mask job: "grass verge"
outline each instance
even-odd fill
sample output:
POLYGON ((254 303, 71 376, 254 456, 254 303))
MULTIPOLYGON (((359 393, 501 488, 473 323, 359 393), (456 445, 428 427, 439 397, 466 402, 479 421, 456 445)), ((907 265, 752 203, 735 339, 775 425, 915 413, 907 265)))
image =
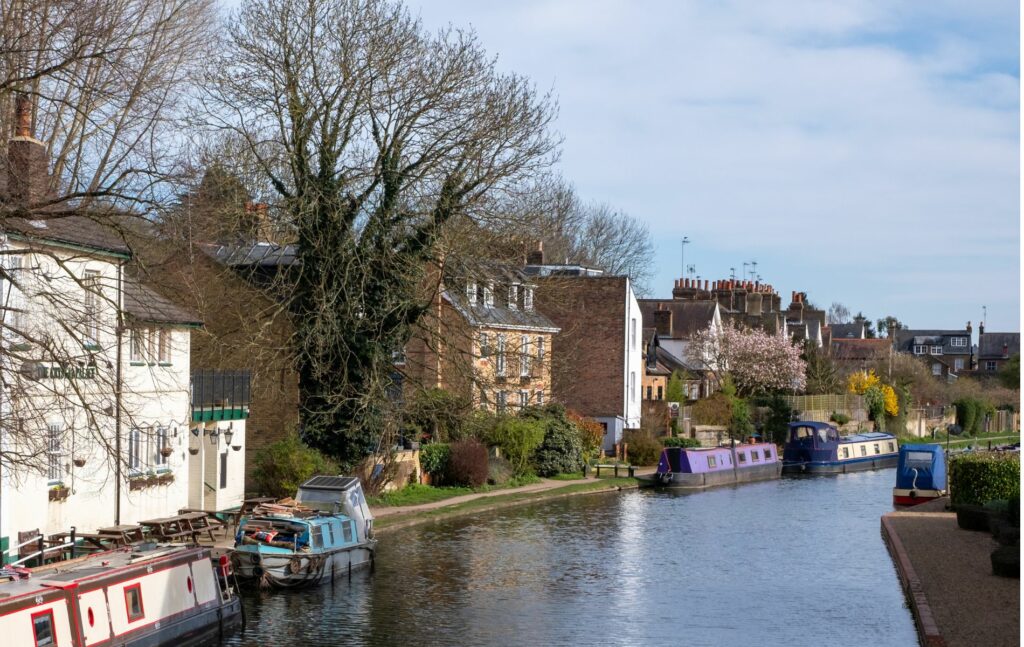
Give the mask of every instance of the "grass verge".
MULTIPOLYGON (((418 484, 411 484, 400 490, 389 492, 373 497, 367 497, 368 503, 372 506, 392 507, 425 504, 474 493, 488 493, 540 482, 541 478, 531 475, 511 479, 508 483, 500 486, 485 485, 478 488, 451 486, 436 487, 418 484)), ((582 478, 581 474, 574 478, 582 478)))
POLYGON ((511 492, 504 494, 497 494, 439 508, 389 515, 374 520, 374 529, 379 530, 401 527, 427 521, 444 519, 474 512, 481 512, 504 507, 548 499, 587 493, 607 491, 638 487, 639 481, 634 478, 602 478, 585 483, 568 485, 547 490, 527 492, 511 492))

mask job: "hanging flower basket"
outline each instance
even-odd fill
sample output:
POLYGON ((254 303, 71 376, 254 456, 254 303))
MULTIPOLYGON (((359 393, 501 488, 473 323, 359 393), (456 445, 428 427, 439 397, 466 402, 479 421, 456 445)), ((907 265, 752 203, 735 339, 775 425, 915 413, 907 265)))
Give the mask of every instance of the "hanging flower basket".
POLYGON ((189 447, 188 451, 190 455, 197 455, 199 452, 199 448, 195 448, 189 447))
POLYGON ((160 454, 164 457, 166 458, 170 456, 173 452, 173 448, 169 446, 164 447, 160 449, 160 454))
POLYGON ((242 446, 240 445, 233 445, 232 448, 236 452, 241 450, 242 446))
POLYGON ((74 457, 73 462, 75 466, 80 468, 85 466, 84 465, 86 464, 86 460, 83 458, 75 458, 74 457))
POLYGON ((49 501, 63 501, 67 499, 70 493, 70 488, 62 486, 58 487, 52 488, 49 491, 49 501))

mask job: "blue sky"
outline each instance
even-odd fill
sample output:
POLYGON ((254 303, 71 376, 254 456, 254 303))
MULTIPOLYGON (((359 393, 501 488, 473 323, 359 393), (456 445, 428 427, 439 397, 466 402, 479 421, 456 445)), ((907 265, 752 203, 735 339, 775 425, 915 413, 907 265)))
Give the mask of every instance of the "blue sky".
POLYGON ((1019 15, 1018 2, 850 0, 838 3, 803 0, 697 1, 532 0, 496 2, 473 0, 413 0, 408 4, 428 28, 473 26, 502 69, 523 73, 559 97, 558 130, 565 138, 560 170, 585 199, 606 202, 647 222, 656 242, 658 268, 652 287, 655 296, 667 296, 681 271, 680 239, 689 236, 684 259, 704 279, 728 278, 731 266, 741 276, 744 262, 756 260, 758 273, 788 299, 791 290, 805 291, 822 308, 836 300, 875 319, 892 314, 914 328, 961 328, 969 319, 976 327, 987 305, 989 331, 1018 331, 1020 316, 1019 15))

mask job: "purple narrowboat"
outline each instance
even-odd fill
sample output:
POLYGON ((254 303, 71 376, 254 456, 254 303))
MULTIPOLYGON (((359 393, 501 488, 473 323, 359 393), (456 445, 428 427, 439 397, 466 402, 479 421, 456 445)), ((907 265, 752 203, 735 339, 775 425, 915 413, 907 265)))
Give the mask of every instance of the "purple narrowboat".
POLYGON ((709 448, 691 448, 669 447, 663 450, 653 481, 654 485, 667 487, 701 489, 714 486, 777 479, 781 473, 781 463, 777 447, 770 443, 751 443, 709 448))

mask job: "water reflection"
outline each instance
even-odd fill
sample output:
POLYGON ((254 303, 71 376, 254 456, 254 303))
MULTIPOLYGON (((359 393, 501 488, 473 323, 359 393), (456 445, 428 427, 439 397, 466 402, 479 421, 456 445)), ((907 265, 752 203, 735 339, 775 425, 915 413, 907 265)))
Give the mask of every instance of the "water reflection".
POLYGON ((889 509, 893 472, 888 470, 828 478, 790 479, 688 495, 646 491, 565 499, 407 529, 383 536, 374 574, 360 573, 312 591, 270 594, 246 601, 250 627, 230 644, 252 646, 292 644, 297 636, 310 643, 368 645, 576 645, 583 641, 604 645, 633 645, 650 641, 668 645, 917 645, 917 638, 892 565, 879 535, 879 516, 889 509))

